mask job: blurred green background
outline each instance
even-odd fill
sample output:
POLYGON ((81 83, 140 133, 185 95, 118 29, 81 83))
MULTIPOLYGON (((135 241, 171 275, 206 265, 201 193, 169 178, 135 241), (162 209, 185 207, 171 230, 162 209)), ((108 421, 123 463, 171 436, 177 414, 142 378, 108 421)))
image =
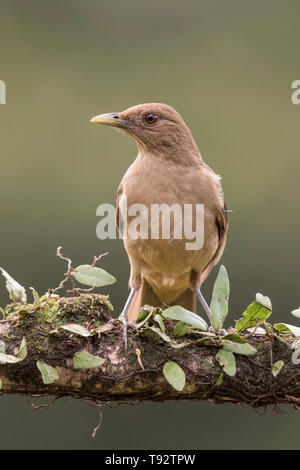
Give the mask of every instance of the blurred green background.
MULTIPOLYGON (((120 179, 136 155, 135 145, 125 136, 111 129, 89 124, 89 119, 96 114, 121 110, 138 103, 160 101, 172 105, 181 113, 191 130, 207 163, 223 177, 223 186, 231 213, 228 244, 223 259, 231 279, 230 321, 237 319, 258 291, 270 296, 274 307, 273 320, 293 322, 289 312, 300 304, 299 285, 300 270, 299 249, 299 174, 300 170, 299 139, 300 107, 291 103, 291 82, 300 78, 299 31, 300 2, 296 0, 190 0, 138 1, 64 0, 60 2, 11 0, 0 4, 0 78, 7 84, 7 105, 0 105, 1 153, 0 264, 26 287, 33 286, 41 293, 58 284, 66 265, 55 257, 56 247, 62 244, 64 253, 77 264, 89 262, 95 254, 110 250, 102 266, 117 277, 118 283, 105 291, 109 293, 117 315, 126 297, 129 268, 121 240, 101 241, 96 238, 96 207, 102 202, 113 202, 120 179)), ((104 424, 93 441, 90 434, 98 419, 96 409, 81 401, 66 399, 59 401, 51 408, 32 413, 24 397, 5 396, 0 399, 0 448, 5 449, 28 448, 139 449, 299 448, 299 416, 289 408, 283 416, 268 411, 263 418, 252 410, 232 406, 190 402, 158 404, 145 403, 135 407, 125 406, 104 410, 104 424)), ((209 299, 216 269, 203 288, 209 299)), ((7 294, 2 280, 0 286, 0 305, 7 303, 7 294)))

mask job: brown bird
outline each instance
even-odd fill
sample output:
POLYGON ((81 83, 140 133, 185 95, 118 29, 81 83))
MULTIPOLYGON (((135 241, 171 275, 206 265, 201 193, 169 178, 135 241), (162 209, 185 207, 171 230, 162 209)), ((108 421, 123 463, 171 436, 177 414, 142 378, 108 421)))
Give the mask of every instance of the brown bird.
POLYGON ((139 104, 119 113, 102 114, 93 118, 91 122, 112 126, 124 131, 132 137, 136 143, 139 151, 137 157, 124 176, 120 184, 117 195, 117 225, 119 219, 126 227, 124 243, 129 259, 131 271, 129 285, 131 291, 119 319, 123 322, 125 345, 127 341, 127 324, 136 321, 141 306, 148 304, 154 306, 169 305, 180 305, 195 312, 197 296, 210 321, 210 310, 200 290, 201 285, 222 255, 225 246, 228 224, 228 215, 219 176, 204 162, 189 129, 178 112, 166 104, 155 103, 139 104), (128 228, 134 217, 123 209, 125 199, 128 208, 136 204, 141 204, 146 208, 141 219, 142 223, 148 217, 152 207, 163 204, 184 211, 184 205, 204 205, 203 227, 197 227, 195 217, 191 218, 195 238, 204 226, 204 237, 203 244, 195 249, 187 249, 187 243, 192 241, 185 234, 180 238, 176 236, 175 213, 170 223, 170 239, 162 237, 162 218, 159 219, 159 235, 152 236, 151 227, 147 229, 145 238, 128 235, 128 228))

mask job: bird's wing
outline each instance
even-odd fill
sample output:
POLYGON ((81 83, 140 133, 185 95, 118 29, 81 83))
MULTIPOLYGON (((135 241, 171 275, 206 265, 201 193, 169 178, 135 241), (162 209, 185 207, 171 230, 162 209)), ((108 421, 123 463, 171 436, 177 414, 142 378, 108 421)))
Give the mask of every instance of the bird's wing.
POLYGON ((216 250, 214 255, 206 267, 201 274, 201 283, 206 279, 213 267, 217 264, 221 257, 223 253, 225 247, 227 235, 228 225, 228 213, 226 203, 223 195, 223 207, 218 210, 216 214, 215 222, 217 227, 219 238, 219 242, 216 250))

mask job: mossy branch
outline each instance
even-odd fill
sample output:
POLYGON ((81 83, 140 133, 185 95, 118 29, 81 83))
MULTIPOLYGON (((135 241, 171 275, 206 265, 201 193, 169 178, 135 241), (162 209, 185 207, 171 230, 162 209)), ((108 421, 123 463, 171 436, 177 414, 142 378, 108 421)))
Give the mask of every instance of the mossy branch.
POLYGON ((211 400, 217 403, 232 403, 243 406, 259 407, 270 404, 290 404, 297 408, 300 403, 300 366, 292 362, 294 336, 276 332, 269 328, 265 334, 248 333, 241 335, 258 351, 252 356, 236 354, 236 374, 232 376, 226 374, 216 359, 216 354, 220 349, 220 338, 199 335, 193 330, 183 338, 174 336, 174 328, 179 322, 164 319, 166 337, 159 335, 155 326, 151 328, 150 320, 137 331, 130 329, 128 333, 128 350, 124 349, 121 323, 117 321, 109 323, 111 306, 106 296, 88 293, 72 297, 44 299, 40 305, 12 304, 5 312, 5 317, 0 323, 0 345, 5 346, 5 354, 19 358, 17 363, 0 363, 1 394, 12 394, 83 398, 107 404, 111 402, 138 402, 144 400, 160 401, 171 400, 211 400), (182 391, 176 391, 167 381, 162 371, 166 361, 173 361, 180 365, 186 376, 186 384, 182 391), (101 367, 96 363, 87 369, 79 368, 73 356, 80 351, 85 351, 94 356, 105 359, 101 367), (70 323, 78 325, 88 330, 87 337, 59 327, 70 323), (50 383, 46 383, 37 365, 38 361, 49 366, 50 383), (274 364, 278 361, 285 362, 278 374, 274 374, 274 364), (26 339, 26 355, 20 348, 22 338, 26 339), (51 377, 51 368, 55 368, 56 375, 51 377))

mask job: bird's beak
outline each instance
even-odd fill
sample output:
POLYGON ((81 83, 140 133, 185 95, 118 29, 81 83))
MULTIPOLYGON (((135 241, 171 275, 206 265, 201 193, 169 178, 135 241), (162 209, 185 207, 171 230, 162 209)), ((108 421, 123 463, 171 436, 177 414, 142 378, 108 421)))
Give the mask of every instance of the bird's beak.
POLYGON ((130 123, 131 122, 120 118, 119 113, 107 113, 109 114, 104 114, 98 115, 94 117, 90 120, 90 122, 95 123, 99 123, 105 125, 125 128, 129 126, 130 123))

